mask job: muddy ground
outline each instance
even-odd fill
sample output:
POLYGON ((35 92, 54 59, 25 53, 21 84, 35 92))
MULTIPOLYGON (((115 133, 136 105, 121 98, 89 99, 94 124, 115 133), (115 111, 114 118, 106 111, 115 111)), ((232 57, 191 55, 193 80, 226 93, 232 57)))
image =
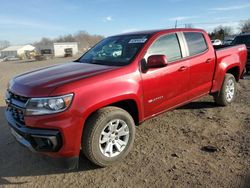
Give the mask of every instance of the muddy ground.
POLYGON ((41 156, 31 153, 26 149, 20 146, 11 135, 10 131, 4 116, 4 110, 5 106, 4 95, 7 83, 10 78, 17 74, 42 67, 62 63, 71 59, 56 59, 48 61, 24 63, 11 62, 5 63, 0 63, 0 187, 70 187, 178 187, 209 187, 213 188, 220 187, 250 187, 250 75, 246 80, 242 80, 238 86, 239 91, 236 102, 232 105, 227 107, 218 107, 213 102, 212 97, 208 96, 177 109, 163 114, 145 122, 137 128, 135 144, 133 150, 124 161, 115 166, 104 168, 99 168, 92 164, 82 156, 79 169, 74 171, 70 171, 59 169, 47 163, 41 156), (202 147, 208 145, 218 147, 218 151, 212 153, 201 150, 202 147))

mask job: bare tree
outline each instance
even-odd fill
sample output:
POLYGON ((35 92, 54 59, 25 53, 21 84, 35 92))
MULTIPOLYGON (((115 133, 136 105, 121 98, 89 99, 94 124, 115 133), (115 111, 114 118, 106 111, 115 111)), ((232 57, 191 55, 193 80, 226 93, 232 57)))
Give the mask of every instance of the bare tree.
POLYGON ((211 39, 217 39, 224 40, 225 37, 235 34, 233 32, 233 28, 230 26, 223 26, 221 25, 219 26, 215 28, 214 28, 213 32, 209 33, 211 39))
POLYGON ((240 26, 240 31, 243 33, 250 32, 250 19, 243 21, 241 21, 240 26))
POLYGON ((61 36, 53 41, 57 42, 76 42, 75 37, 73 35, 69 34, 68 35, 62 36, 61 36))
POLYGON ((55 39, 43 38, 38 42, 35 42, 34 45, 39 49, 43 48, 41 47, 46 47, 50 46, 52 47, 54 42, 77 42, 78 44, 79 51, 83 52, 84 51, 93 46, 98 42, 104 38, 103 36, 99 35, 92 35, 88 33, 85 31, 80 31, 76 33, 72 35, 73 34, 64 35, 66 36, 61 36, 55 39))
POLYGON ((103 36, 99 35, 91 35, 85 31, 80 31, 74 35, 75 40, 79 43, 78 44, 80 51, 84 51, 89 48, 93 46, 98 42, 104 38, 103 36))
POLYGON ((49 39, 50 38, 43 37, 39 42, 35 42, 34 45, 37 46, 48 46, 53 44, 53 40, 49 39))
POLYGON ((10 42, 6 40, 2 40, 1 42, 0 40, 0 50, 6 48, 10 46, 10 42))
POLYGON ((185 28, 193 28, 194 27, 192 23, 187 23, 189 24, 185 24, 185 28))

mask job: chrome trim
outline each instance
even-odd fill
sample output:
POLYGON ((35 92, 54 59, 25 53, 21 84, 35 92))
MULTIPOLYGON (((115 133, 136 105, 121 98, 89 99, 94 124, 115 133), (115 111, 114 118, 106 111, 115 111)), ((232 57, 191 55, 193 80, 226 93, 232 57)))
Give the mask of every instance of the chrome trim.
POLYGON ((28 148, 30 151, 35 152, 36 152, 32 146, 29 141, 28 141, 20 135, 12 128, 11 129, 11 133, 17 141, 19 143, 23 146, 28 148))
POLYGON ((73 97, 75 95, 72 93, 68 94, 56 96, 46 97, 32 97, 28 99, 28 101, 33 99, 38 100, 45 100, 57 98, 61 98, 71 96, 73 97))
POLYGON ((183 33, 184 32, 177 32, 177 37, 178 37, 181 50, 182 54, 182 58, 184 59, 184 58, 189 56, 189 51, 185 37, 183 33))

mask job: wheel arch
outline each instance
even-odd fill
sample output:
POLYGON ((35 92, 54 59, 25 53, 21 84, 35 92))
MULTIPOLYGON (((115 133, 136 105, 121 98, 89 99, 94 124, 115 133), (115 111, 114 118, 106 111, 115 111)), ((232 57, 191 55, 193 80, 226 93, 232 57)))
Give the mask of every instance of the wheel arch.
POLYGON ((107 106, 114 106, 122 109, 128 112, 132 117, 134 119, 135 125, 139 125, 140 120, 139 119, 139 113, 138 108, 136 102, 132 99, 126 99, 128 100, 124 100, 116 102, 115 102, 107 106))
POLYGON ((223 62, 219 64, 214 77, 212 87, 210 92, 211 94, 219 92, 221 88, 226 74, 228 73, 232 74, 235 78, 236 81, 238 82, 240 78, 240 68, 238 63, 233 63, 228 65, 227 63, 223 63, 223 62))
MULTIPOLYGON (((96 104, 88 109, 85 114, 84 116, 85 122, 84 120, 84 125, 88 119, 97 111, 102 108, 110 106, 112 106, 120 108, 128 112, 132 117, 135 123, 135 125, 139 125, 139 122, 140 124, 142 118, 142 114, 141 109, 138 102, 135 98, 122 98, 118 100, 110 100, 96 104)), ((84 127, 83 128, 84 130, 84 127)))
POLYGON ((235 78, 236 81, 238 82, 240 78, 240 67, 238 66, 235 66, 231 67, 227 69, 225 74, 228 73, 232 74, 235 78))

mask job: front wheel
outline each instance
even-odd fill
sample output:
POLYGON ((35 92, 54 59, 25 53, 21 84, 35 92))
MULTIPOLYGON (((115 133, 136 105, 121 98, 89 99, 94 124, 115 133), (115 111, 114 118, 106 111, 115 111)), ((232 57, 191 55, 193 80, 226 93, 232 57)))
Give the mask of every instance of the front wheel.
POLYGON ((84 153, 86 157, 94 163, 98 165, 103 167, 111 165, 121 160, 128 154, 132 147, 134 141, 135 133, 135 124, 133 119, 130 114, 126 111, 122 109, 115 107, 106 107, 101 109, 96 112, 88 119, 86 123, 83 131, 82 144, 82 148, 84 153))
POLYGON ((227 73, 225 76, 224 81, 222 85, 221 92, 220 90, 219 94, 214 96, 214 99, 217 104, 224 106, 231 104, 235 99, 236 95, 236 82, 235 77, 231 74, 227 73))

